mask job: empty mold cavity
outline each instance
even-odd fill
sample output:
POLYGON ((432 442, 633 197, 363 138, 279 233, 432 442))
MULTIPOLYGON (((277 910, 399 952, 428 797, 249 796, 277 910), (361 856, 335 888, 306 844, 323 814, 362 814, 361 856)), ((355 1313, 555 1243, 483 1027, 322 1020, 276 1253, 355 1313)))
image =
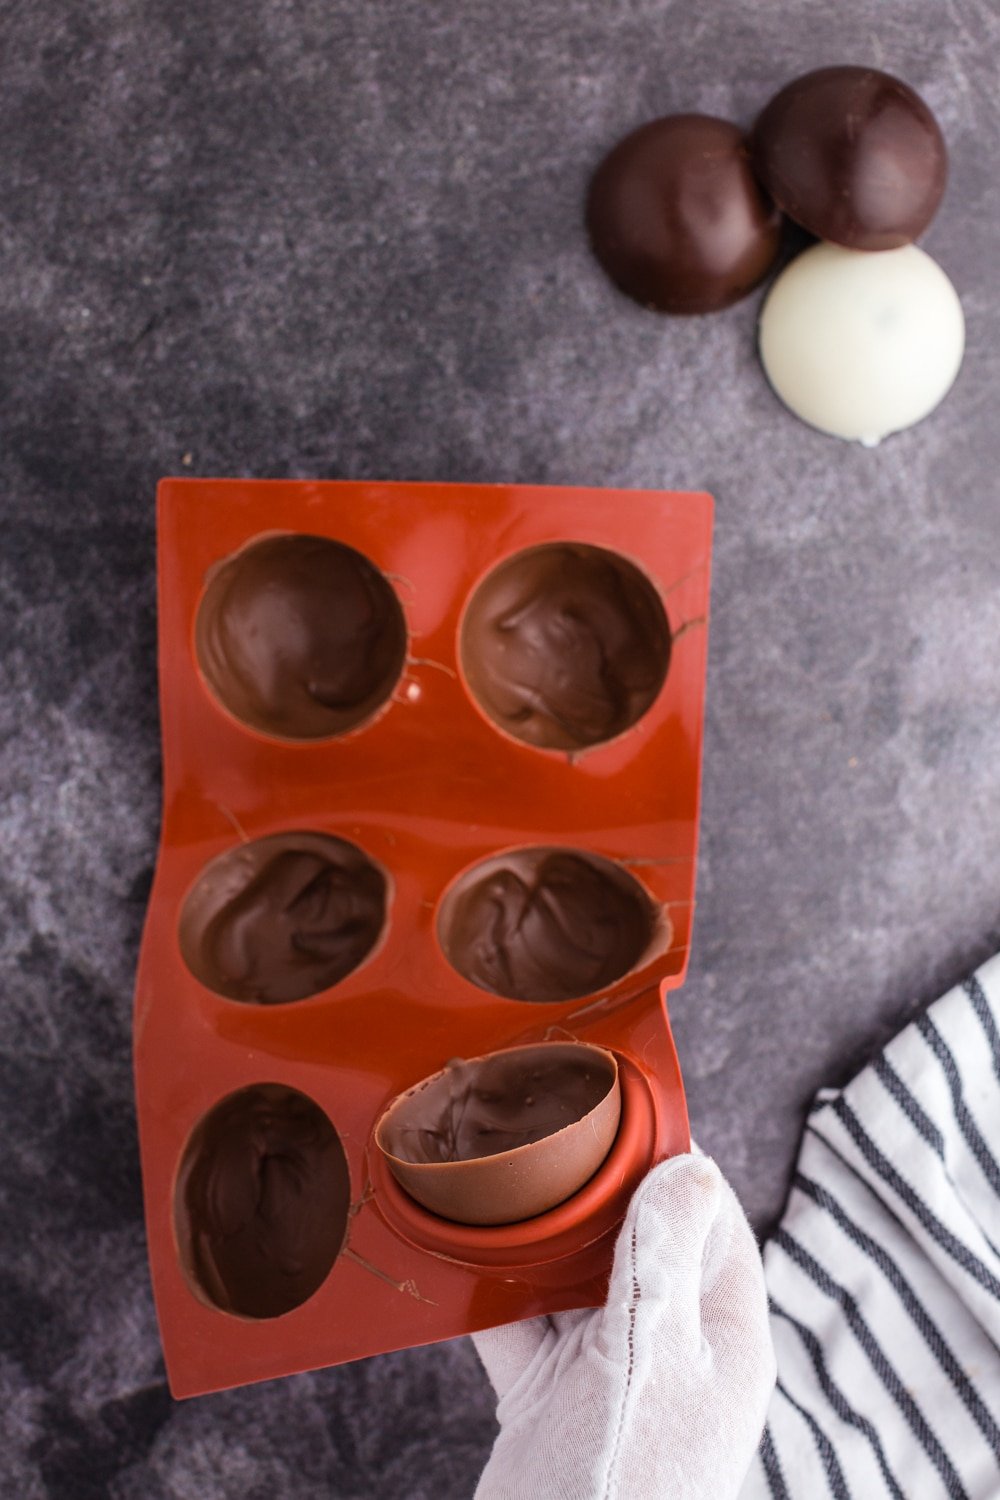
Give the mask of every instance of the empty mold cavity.
POLYGON ((178 937, 183 958, 198 981, 230 1000, 269 1005, 298 1001, 333 986, 360 965, 376 946, 386 924, 388 877, 364 852, 346 840, 314 833, 295 831, 271 835, 242 845, 215 859, 206 867, 183 903, 178 937))
POLYGON ((486 861, 463 874, 445 895, 438 917, 438 935, 445 957, 464 978, 482 989, 510 999, 537 1002, 556 1002, 583 997, 608 987, 635 967, 651 944, 660 914, 642 887, 625 869, 599 856, 569 849, 544 847, 511 851, 486 861))
POLYGON ((460 636, 461 663, 469 689, 487 717, 512 737, 541 748, 574 752, 610 740, 634 725, 651 706, 666 679, 672 638, 665 610, 654 585, 634 564, 608 549, 577 543, 552 543, 522 551, 497 566, 476 589, 465 613, 460 636))
POLYGON ((210 1111, 192 1133, 182 1160, 175 1194, 175 1226, 182 1267, 192 1287, 204 1300, 224 1312, 252 1319, 271 1319, 293 1310, 313 1295, 326 1279, 345 1241, 349 1218, 350 1186, 346 1159, 337 1132, 324 1111, 305 1094, 278 1084, 256 1084, 229 1095, 210 1111))
POLYGON ((211 575, 196 618, 195 643, 198 663, 212 694, 238 720, 263 734, 295 741, 337 736, 361 726, 388 700, 403 668, 407 629, 400 604, 389 582, 365 556, 345 544, 323 537, 295 534, 269 536, 250 544, 221 564, 211 575))

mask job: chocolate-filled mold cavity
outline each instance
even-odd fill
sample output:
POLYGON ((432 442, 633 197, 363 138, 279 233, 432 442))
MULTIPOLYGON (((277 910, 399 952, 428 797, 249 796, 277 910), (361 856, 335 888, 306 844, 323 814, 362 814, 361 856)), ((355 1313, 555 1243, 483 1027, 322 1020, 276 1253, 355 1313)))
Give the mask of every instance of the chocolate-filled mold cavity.
POLYGON ((303 1093, 278 1084, 257 1084, 230 1095, 209 1112, 192 1134, 182 1160, 175 1193, 175 1227, 182 1266, 189 1282, 200 1297, 224 1312, 252 1319, 272 1319, 295 1309, 316 1292, 327 1277, 344 1243, 350 1216, 350 1183, 345 1155, 336 1130, 323 1110, 303 1093))
POLYGON ((374 1138, 396 1180, 419 1203, 442 1217, 466 1224, 499 1225, 535 1217, 569 1198, 593 1176, 613 1146, 622 1105, 615 1056, 588 1044, 547 1043, 504 1050, 471 1060, 452 1059, 445 1069, 394 1100, 378 1123, 374 1138))
POLYGON ((301 534, 270 536, 254 542, 224 562, 210 578, 197 615, 195 634, 196 657, 211 692, 240 722, 266 735, 291 740, 311 740, 344 734, 364 724, 389 698, 403 668, 406 648, 406 628, 401 606, 389 583, 367 558, 347 545, 322 537, 301 534))
POLYGON ((468 687, 486 715, 501 729, 525 743, 545 749, 579 751, 614 738, 635 724, 654 702, 666 678, 672 640, 665 610, 653 583, 631 562, 607 549, 579 543, 551 543, 520 552, 493 570, 473 593, 461 626, 460 656, 468 687))
POLYGON ((178 935, 183 958, 198 981, 226 999, 254 1004, 273 1005, 301 1000, 332 987, 359 966, 378 944, 386 922, 388 883, 386 875, 362 850, 345 840, 321 834, 296 831, 271 835, 242 845, 211 861, 189 893, 182 908, 178 935))
POLYGON ((509 999, 532 1002, 559 1002, 590 995, 614 983, 634 968, 651 945, 660 915, 641 885, 626 870, 601 857, 561 848, 535 848, 508 852, 465 873, 447 893, 438 916, 438 935, 445 957, 460 974, 477 987, 509 999))

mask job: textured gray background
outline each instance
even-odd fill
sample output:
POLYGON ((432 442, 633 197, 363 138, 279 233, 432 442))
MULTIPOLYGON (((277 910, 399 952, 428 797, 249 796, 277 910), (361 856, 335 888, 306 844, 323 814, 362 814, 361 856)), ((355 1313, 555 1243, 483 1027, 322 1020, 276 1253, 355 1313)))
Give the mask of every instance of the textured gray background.
POLYGON ((200 0, 3 0, 0 130, 0 469, 2 1108, 0 1288, 0 1492, 23 1499, 224 1500, 467 1497, 492 1439, 492 1400, 464 1341, 173 1407, 165 1392, 145 1263, 131 1097, 130 988, 157 835, 153 490, 163 472, 496 480, 711 488, 718 500, 700 897, 691 980, 673 1005, 694 1122, 763 1229, 779 1210, 804 1105, 819 1083, 841 1081, 900 1021, 998 945, 1000 434, 997 429, 1000 20, 993 0, 782 0, 742 5, 733 0, 200 0), (910 80, 935 108, 952 149, 952 183, 926 244, 952 275, 966 306, 970 345, 960 383, 935 417, 871 453, 810 432, 781 411, 753 354, 756 298, 715 319, 667 322, 619 298, 590 261, 579 222, 587 172, 618 135, 656 113, 695 108, 749 122, 774 89, 800 70, 841 60, 878 63, 910 80))

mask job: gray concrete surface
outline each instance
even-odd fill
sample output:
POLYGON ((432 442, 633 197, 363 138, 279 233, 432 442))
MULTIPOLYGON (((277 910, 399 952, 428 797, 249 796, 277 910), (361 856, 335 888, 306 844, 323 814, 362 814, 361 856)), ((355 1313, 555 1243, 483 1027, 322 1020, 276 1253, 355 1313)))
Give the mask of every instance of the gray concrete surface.
POLYGON ((699 903, 691 979, 673 1006, 695 1128, 764 1230, 780 1209, 804 1107, 818 1084, 843 1080, 899 1024, 1000 942, 1000 637, 997 233, 1000 226, 1000 16, 991 0, 761 0, 383 1, 7 0, 0 14, 0 646, 0 1001, 3 1135, 0 1252, 0 1492, 26 1500, 444 1499, 469 1495, 492 1438, 492 1401, 468 1343, 441 1346, 174 1407, 166 1396, 145 1263, 131 1097, 130 986, 157 835, 153 490, 163 472, 459 479, 710 488, 718 501, 699 903), (933 419, 869 453, 806 430, 778 407, 755 362, 756 298, 715 319, 667 322, 621 299, 590 260, 580 225, 587 172, 619 134, 657 113, 694 108, 748 122, 776 87, 807 67, 869 61, 906 77, 936 109, 952 151, 952 182, 925 244, 951 274, 966 306, 970 347, 958 385, 933 419))

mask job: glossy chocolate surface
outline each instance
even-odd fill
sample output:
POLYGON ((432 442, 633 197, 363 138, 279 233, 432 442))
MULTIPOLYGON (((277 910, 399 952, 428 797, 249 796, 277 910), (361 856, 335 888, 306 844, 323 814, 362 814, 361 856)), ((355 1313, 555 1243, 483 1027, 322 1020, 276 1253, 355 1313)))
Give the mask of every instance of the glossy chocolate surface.
POLYGON ((269 836, 240 846, 211 863, 191 891, 182 910, 178 939, 186 962, 200 980, 219 995, 248 1003, 275 1004, 303 999, 337 983, 359 965, 377 943, 385 922, 387 883, 382 871, 354 844, 328 836, 296 831, 269 836))
POLYGON ((842 66, 819 69, 793 81, 772 99, 756 122, 751 141, 753 163, 760 180, 781 209, 813 235, 851 249, 873 251, 897 248, 916 239, 930 222, 941 200, 947 178, 947 152, 939 127, 927 105, 909 86, 888 74, 871 68, 842 66))
POLYGON ((390 695, 405 660, 406 630, 401 608, 391 586, 366 557, 340 542, 309 535, 281 535, 258 541, 227 560, 210 578, 196 621, 196 650, 200 667, 213 693, 236 718, 265 734, 292 739, 313 739, 345 733, 363 723, 390 695))
POLYGON ((736 125, 710 116, 683 114, 653 120, 619 142, 597 168, 590 186, 585 217, 593 251, 607 274, 625 294, 654 309, 673 314, 700 314, 723 308, 741 299, 765 276, 779 249, 780 218, 753 176, 743 135, 736 125))
POLYGON ((178 1180, 175 1213, 178 1240, 187 1276, 210 1302, 224 1311, 255 1319, 277 1317, 304 1303, 324 1282, 344 1242, 349 1215, 350 1186, 346 1160, 335 1130, 322 1109, 300 1092, 274 1084, 258 1084, 225 1098, 199 1125, 189 1143, 178 1180))
POLYGON ((500 1052, 473 1061, 453 1060, 442 1073, 406 1095, 385 1119, 379 1135, 382 1148, 401 1160, 416 1163, 436 1163, 475 1160, 514 1150, 551 1136, 588 1115, 607 1094, 615 1079, 613 1064, 596 1049, 548 1044, 500 1052))
POLYGON ((556 543, 522 551, 496 568, 476 590, 462 624, 461 660, 470 689, 488 716, 517 739, 547 749, 579 750, 610 739, 632 726, 652 704, 665 680, 670 654, 670 633, 665 611, 652 584, 632 563, 610 551, 582 544, 556 543))
POLYGON ((621 978, 636 965, 651 941, 656 925, 654 908, 643 890, 626 871, 606 860, 563 849, 533 849, 513 851, 467 873, 444 902, 438 927, 445 956, 463 976, 478 987, 509 998, 537 1002, 555 1002, 591 994, 621 978))

